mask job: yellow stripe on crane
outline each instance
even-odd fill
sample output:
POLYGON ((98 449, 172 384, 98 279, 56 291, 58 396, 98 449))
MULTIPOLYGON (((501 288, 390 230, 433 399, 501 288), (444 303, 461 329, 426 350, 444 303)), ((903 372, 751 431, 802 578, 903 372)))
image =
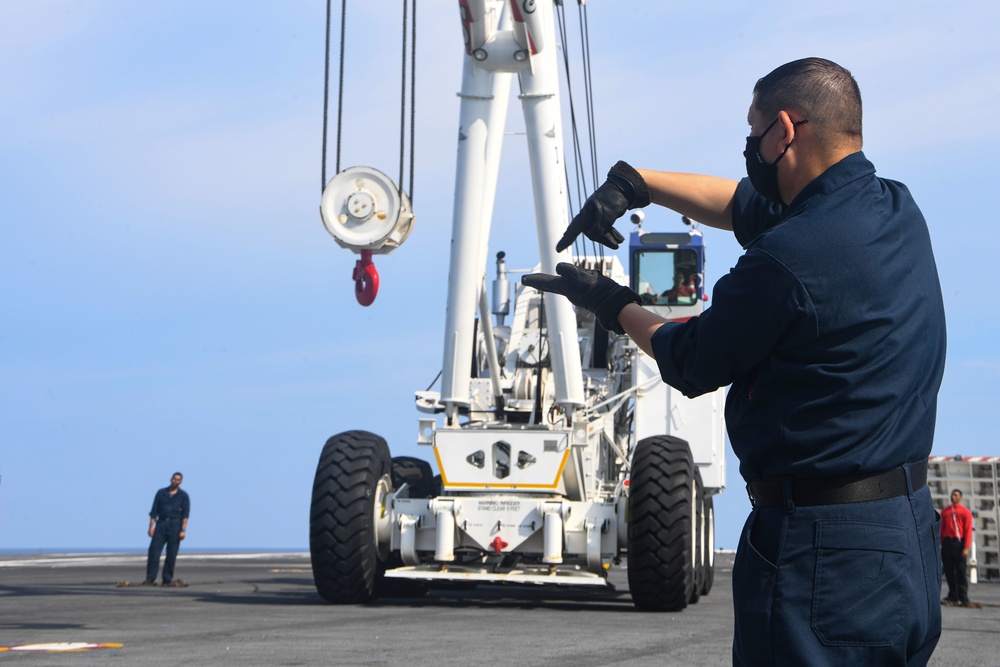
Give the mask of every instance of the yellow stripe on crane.
POLYGON ((552 484, 498 484, 491 482, 487 483, 477 482, 449 482, 446 477, 445 470, 438 452, 436 445, 433 449, 440 473, 443 485, 452 487, 502 489, 532 489, 553 490, 557 488, 563 472, 568 460, 570 452, 569 447, 565 451, 552 484))

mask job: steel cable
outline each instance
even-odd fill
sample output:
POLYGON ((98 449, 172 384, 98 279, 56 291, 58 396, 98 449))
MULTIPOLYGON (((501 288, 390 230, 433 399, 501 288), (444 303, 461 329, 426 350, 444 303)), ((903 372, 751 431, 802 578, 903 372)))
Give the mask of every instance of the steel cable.
POLYGON ((329 75, 330 37, 331 9, 331 0, 327 0, 326 17, 326 36, 325 59, 323 120, 322 141, 321 188, 321 193, 325 189, 326 183, 326 176, 328 132, 329 75))

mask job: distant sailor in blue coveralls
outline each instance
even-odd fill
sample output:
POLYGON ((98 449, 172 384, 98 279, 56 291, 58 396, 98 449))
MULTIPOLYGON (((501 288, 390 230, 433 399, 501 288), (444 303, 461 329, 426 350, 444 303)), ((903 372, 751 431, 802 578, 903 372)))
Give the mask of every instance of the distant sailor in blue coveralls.
POLYGON ((154 584, 156 580, 160 556, 166 545, 166 557, 163 568, 162 584, 166 586, 174 583, 174 568, 181 541, 185 539, 190 507, 190 500, 188 494, 180 488, 183 477, 181 473, 177 472, 172 475, 169 486, 158 490, 155 496, 150 514, 148 534, 152 538, 148 553, 146 577, 144 583, 148 585, 154 584))
POLYGON ((727 430, 753 505, 740 540, 733 575, 735 618, 733 661, 735 665, 926 665, 941 633, 939 523, 926 482, 946 345, 943 303, 927 225, 905 185, 878 177, 862 149, 862 106, 859 88, 850 72, 829 60, 809 58, 784 64, 757 82, 749 112, 745 155, 748 178, 739 182, 709 176, 641 170, 619 161, 573 221, 556 249, 563 250, 581 233, 614 249, 624 239, 612 225, 626 210, 656 202, 711 226, 733 231, 746 251, 732 270, 715 284, 712 307, 684 323, 669 322, 642 308, 635 292, 590 270, 559 263, 558 276, 528 275, 523 284, 567 296, 574 304, 595 313, 605 328, 627 333, 642 350, 656 358, 663 379, 692 398, 730 384, 726 408, 727 430))

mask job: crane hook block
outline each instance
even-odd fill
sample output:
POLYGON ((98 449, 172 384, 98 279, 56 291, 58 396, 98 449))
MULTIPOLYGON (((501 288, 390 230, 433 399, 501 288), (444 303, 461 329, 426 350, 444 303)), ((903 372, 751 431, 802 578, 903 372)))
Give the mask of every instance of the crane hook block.
POLYGON ((321 217, 325 227, 339 245, 357 252, 368 250, 375 254, 388 254, 404 242, 412 229, 414 217, 407 194, 382 172, 370 167, 356 166, 340 172, 329 181, 323 191, 320 208, 321 217))
POLYGON ((379 275, 372 261, 372 250, 361 250, 361 258, 356 263, 353 272, 353 278, 355 282, 355 295, 359 304, 366 307, 373 303, 377 294, 379 286, 379 275))

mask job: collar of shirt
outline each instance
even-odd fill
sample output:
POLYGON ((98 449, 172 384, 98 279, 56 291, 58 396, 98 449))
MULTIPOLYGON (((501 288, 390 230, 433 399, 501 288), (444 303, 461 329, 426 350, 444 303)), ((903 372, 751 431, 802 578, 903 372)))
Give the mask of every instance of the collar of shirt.
POLYGON ((780 216, 779 222, 795 215, 805 208, 812 199, 817 196, 827 195, 858 179, 873 175, 876 171, 874 165, 865 156, 863 152, 859 151, 844 158, 839 162, 833 165, 806 186, 785 209, 780 216))

